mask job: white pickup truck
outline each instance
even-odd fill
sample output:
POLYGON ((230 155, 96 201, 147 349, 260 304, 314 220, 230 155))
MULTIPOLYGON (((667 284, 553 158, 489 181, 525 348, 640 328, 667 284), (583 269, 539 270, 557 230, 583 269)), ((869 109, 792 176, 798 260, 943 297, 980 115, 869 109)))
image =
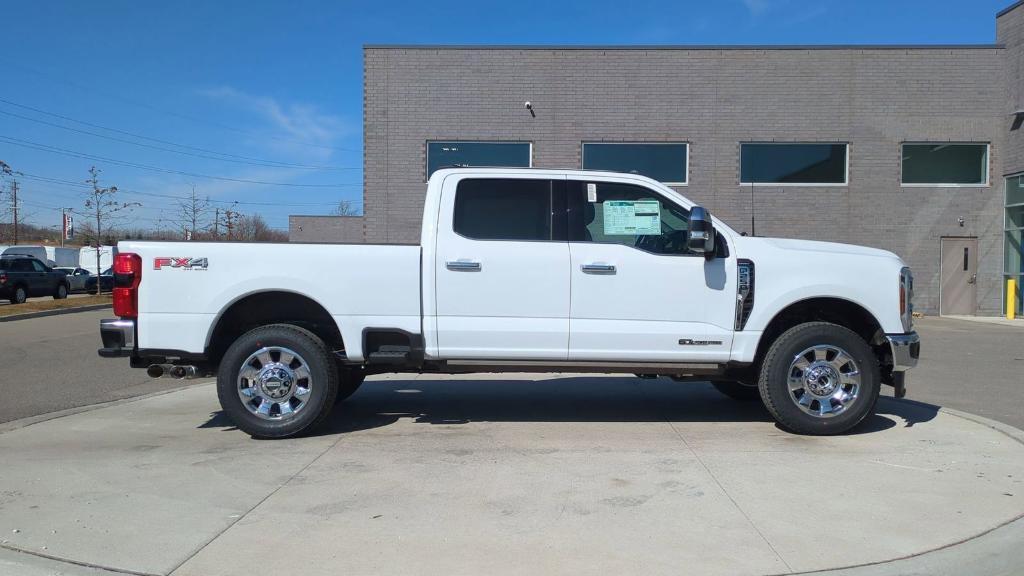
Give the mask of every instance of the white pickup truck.
POLYGON ((258 437, 279 438, 303 433, 327 418, 335 402, 350 396, 368 374, 391 372, 586 372, 668 376, 680 381, 709 381, 734 399, 760 399, 783 427, 802 434, 836 434, 849 430, 872 412, 883 382, 904 395, 904 372, 918 362, 920 340, 912 328, 912 275, 900 258, 890 252, 851 245, 743 236, 667 186, 638 175, 572 170, 455 168, 437 171, 428 179, 420 245, 121 242, 115 262, 114 319, 100 322, 104 357, 129 357, 132 367, 147 368, 150 376, 195 377, 216 375, 220 404, 241 430, 258 437))

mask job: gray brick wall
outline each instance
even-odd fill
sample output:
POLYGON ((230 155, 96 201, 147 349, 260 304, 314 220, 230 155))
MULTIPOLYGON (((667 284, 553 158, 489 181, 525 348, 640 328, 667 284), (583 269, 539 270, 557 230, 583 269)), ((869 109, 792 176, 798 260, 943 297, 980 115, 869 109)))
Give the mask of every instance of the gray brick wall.
POLYGON ((1001 119, 1006 129, 1005 155, 1003 167, 1005 175, 1024 171, 1024 124, 1018 124, 1014 121, 1024 122, 1024 116, 1016 118, 1010 113, 1024 109, 1024 57, 1024 7, 1019 3, 1000 13, 996 20, 997 41, 1005 47, 1003 78, 1006 98, 1005 111, 1006 115, 1001 119))
POLYGON ((691 144, 689 184, 679 192, 703 204, 738 230, 748 230, 751 213, 749 190, 739 186, 739 143, 745 141, 803 141, 850 142, 848 187, 756 187, 757 235, 839 241, 878 247, 898 252, 915 269, 918 309, 934 313, 938 307, 939 238, 943 235, 980 237, 979 313, 997 314, 1001 301, 1003 148, 1007 114, 1003 49, 994 46, 963 48, 717 49, 582 49, 365 47, 365 223, 368 242, 415 242, 419 236, 425 172, 425 141, 435 139, 525 140, 533 142, 535 167, 580 168, 582 141, 686 141, 691 144), (905 188, 900 186, 900 143, 904 141, 974 141, 991 143, 989 186, 974 188, 905 188), (535 119, 522 107, 526 99, 534 103, 535 119))
POLYGON ((364 220, 362 216, 314 216, 292 215, 289 219, 289 242, 326 242, 361 243, 365 241, 364 220))

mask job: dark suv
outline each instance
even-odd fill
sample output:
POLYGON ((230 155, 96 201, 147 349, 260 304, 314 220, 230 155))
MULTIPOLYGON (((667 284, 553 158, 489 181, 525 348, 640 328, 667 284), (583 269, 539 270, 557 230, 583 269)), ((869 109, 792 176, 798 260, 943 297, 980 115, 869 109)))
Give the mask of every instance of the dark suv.
POLYGON ((28 297, 51 296, 55 299, 61 299, 66 298, 69 291, 69 285, 66 275, 59 271, 52 270, 38 259, 27 255, 5 254, 0 257, 0 298, 8 298, 13 305, 23 303, 28 297))

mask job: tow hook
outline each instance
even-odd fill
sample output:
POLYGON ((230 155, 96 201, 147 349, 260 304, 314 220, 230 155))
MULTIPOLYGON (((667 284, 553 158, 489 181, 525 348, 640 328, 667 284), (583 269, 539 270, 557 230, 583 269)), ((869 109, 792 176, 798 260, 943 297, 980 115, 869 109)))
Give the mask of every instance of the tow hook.
POLYGON ((892 374, 892 383, 894 390, 894 398, 904 398, 906 395, 905 372, 897 372, 892 374))

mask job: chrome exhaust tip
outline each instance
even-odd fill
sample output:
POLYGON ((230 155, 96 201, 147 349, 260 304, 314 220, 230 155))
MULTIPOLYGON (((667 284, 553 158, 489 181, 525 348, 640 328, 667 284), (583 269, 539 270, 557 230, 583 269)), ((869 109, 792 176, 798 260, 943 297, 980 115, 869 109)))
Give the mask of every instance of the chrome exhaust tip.
POLYGON ((147 369, 147 375, 151 378, 159 378, 165 375, 165 370, 163 366, 159 364, 151 364, 147 369))
POLYGON ((190 366, 176 365, 171 367, 170 372, 170 376, 177 379, 191 379, 196 377, 197 371, 196 366, 190 366))

